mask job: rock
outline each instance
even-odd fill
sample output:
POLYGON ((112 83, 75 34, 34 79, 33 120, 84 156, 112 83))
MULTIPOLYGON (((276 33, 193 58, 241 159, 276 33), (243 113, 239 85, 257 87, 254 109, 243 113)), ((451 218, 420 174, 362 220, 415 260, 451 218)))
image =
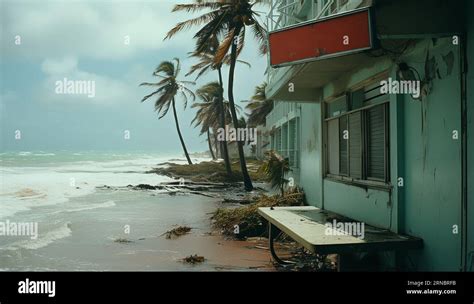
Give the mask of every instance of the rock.
POLYGON ((134 187, 137 189, 148 190, 156 190, 156 187, 148 184, 140 184, 134 187))

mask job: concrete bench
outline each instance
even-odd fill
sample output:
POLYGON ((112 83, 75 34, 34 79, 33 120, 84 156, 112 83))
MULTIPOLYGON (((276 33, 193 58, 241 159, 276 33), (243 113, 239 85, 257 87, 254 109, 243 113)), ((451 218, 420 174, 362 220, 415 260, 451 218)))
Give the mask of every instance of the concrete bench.
POLYGON ((273 243, 276 230, 282 231, 311 252, 321 254, 342 254, 358 252, 381 251, 392 251, 416 249, 422 248, 423 244, 422 239, 408 236, 400 235, 385 229, 381 229, 358 222, 329 211, 310 206, 302 207, 277 207, 259 208, 258 213, 267 220, 269 224, 269 234, 270 250, 273 258, 277 263, 285 264, 286 262, 280 259, 275 253, 273 243), (363 235, 358 235, 350 234, 350 231, 337 229, 337 224, 347 227, 362 227, 363 235), (327 224, 331 224, 333 229, 329 228, 327 224))

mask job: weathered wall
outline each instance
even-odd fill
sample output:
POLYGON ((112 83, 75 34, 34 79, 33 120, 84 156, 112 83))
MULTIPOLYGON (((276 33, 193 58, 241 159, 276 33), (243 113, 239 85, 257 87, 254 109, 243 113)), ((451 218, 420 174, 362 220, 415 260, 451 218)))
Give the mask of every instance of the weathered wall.
POLYGON ((392 207, 389 192, 380 190, 366 189, 325 179, 324 184, 324 207, 329 210, 366 223, 377 227, 391 229, 391 223, 390 218, 392 207))
POLYGON ((321 159, 322 155, 321 150, 321 124, 320 126, 321 108, 320 103, 303 103, 298 105, 301 107, 301 130, 300 161, 301 163, 299 175, 299 184, 304 190, 306 194, 306 198, 308 203, 315 206, 320 207, 322 206, 322 200, 321 196, 322 186, 322 180, 321 159))
POLYGON ((450 38, 435 40, 424 40, 411 55, 402 59, 417 70, 424 79, 431 74, 432 84, 429 95, 421 101, 413 100, 410 95, 405 95, 399 100, 404 103, 403 126, 402 141, 404 158, 398 160, 403 162, 404 180, 404 187, 399 189, 403 194, 404 213, 399 215, 404 217, 404 231, 410 235, 421 237, 424 241, 424 249, 410 256, 418 270, 459 271, 461 251, 461 233, 453 234, 453 224, 461 228, 461 138, 453 140, 453 131, 461 132, 461 102, 460 87, 459 46, 453 46, 450 38), (432 73, 425 73, 429 66, 433 67, 432 73))
MULTIPOLYGON (((410 255, 411 262, 415 264, 419 270, 459 270, 461 251, 461 234, 453 234, 453 224, 461 228, 461 140, 452 139, 453 130, 461 131, 461 106, 459 56, 458 46, 453 46, 450 39, 438 39, 434 47, 431 38, 418 43, 410 55, 400 59, 417 69, 423 79, 425 75, 425 62, 428 53, 429 63, 434 64, 432 85, 430 94, 423 102, 415 101, 408 95, 390 96, 390 111, 391 179, 394 186, 392 193, 382 190, 366 189, 326 179, 324 181, 324 208, 376 226, 383 227, 423 238, 425 245, 423 250, 410 255), (399 176, 404 178, 404 185, 401 189, 395 185, 399 176)), ((347 75, 349 85, 370 77, 379 69, 368 69, 347 75)), ((324 91, 330 93, 337 84, 329 84, 324 91)), ((393 66, 390 76, 394 77, 396 67, 393 66)), ((386 62, 381 59, 380 64, 386 67, 386 62)))
MULTIPOLYGON (((409 54, 401 58, 416 69, 422 78, 431 78, 430 93, 423 101, 415 101, 408 95, 390 96, 390 162, 391 180, 394 187, 391 192, 383 190, 367 189, 326 179, 323 182, 321 132, 322 123, 320 103, 301 104, 301 139, 300 170, 295 173, 298 184, 305 189, 309 203, 365 222, 369 224, 420 237, 424 240, 424 249, 410 253, 405 265, 415 265, 417 270, 458 271, 461 265, 461 99, 460 51, 459 46, 452 45, 452 38, 436 39, 426 39, 419 42, 409 54), (403 177, 404 186, 400 188, 396 186, 397 177, 403 177), (455 130, 459 132, 457 140, 452 138, 455 130), (459 234, 454 233, 457 224, 459 234)), ((474 129, 474 21, 469 21, 467 58, 471 68, 468 74, 468 127, 468 252, 468 269, 474 270, 474 191, 473 187, 474 173, 474 138, 471 134, 474 129)), ((388 68, 391 77, 395 77, 396 66, 386 58, 381 58, 379 63, 344 76, 339 82, 343 82, 347 88, 388 68)), ((324 97, 330 96, 340 85, 336 81, 324 87, 324 97)), ((474 2, 469 1, 469 10, 473 10, 474 2)))

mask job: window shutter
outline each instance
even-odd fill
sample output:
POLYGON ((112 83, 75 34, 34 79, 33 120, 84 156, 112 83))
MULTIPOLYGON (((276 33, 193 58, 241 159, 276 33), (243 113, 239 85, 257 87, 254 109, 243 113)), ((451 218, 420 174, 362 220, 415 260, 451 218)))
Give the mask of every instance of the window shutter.
POLYGON ((296 121, 295 134, 295 155, 296 161, 295 159, 296 165, 296 167, 300 168, 300 152, 299 154, 300 146, 300 137, 299 139, 300 131, 300 117, 297 117, 295 121, 296 121))
POLYGON ((367 176, 370 178, 385 180, 385 143, 386 131, 385 124, 386 126, 385 117, 385 105, 381 105, 369 109, 367 112, 368 144, 368 163, 367 170, 368 168, 367 176))
POLYGON ((281 128, 281 138, 282 142, 281 149, 281 155, 286 158, 287 157, 289 157, 288 152, 288 133, 289 135, 288 128, 289 124, 288 123, 284 123, 281 128))
POLYGON ((348 139, 344 137, 348 130, 348 121, 347 116, 341 116, 339 119, 339 147, 340 163, 339 167, 341 175, 342 174, 347 175, 348 173, 348 139))
POLYGON ((331 174, 338 175, 339 173, 339 121, 338 119, 328 120, 327 140, 328 144, 327 152, 329 161, 328 166, 328 172, 331 174))
POLYGON ((289 150, 288 154, 289 158, 289 163, 291 167, 295 167, 296 163, 295 161, 295 157, 296 153, 295 154, 296 146, 296 119, 292 119, 289 123, 289 145, 288 150, 289 150))
POLYGON ((362 129, 361 125, 362 117, 361 112, 357 112, 350 114, 349 119, 349 169, 351 177, 361 179, 362 177, 362 129))

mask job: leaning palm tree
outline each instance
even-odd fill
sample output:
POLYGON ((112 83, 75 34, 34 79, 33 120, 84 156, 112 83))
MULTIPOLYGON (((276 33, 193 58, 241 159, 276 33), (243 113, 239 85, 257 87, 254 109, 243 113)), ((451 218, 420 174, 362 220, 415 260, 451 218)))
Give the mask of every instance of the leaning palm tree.
MULTIPOLYGON (((245 34, 247 26, 251 28, 255 37, 260 44, 260 52, 264 55, 267 51, 267 47, 265 39, 266 35, 266 30, 261 26, 257 20, 259 14, 252 8, 256 4, 268 4, 269 0, 255 0, 252 2, 248 0, 217 0, 213 1, 199 0, 195 0, 195 3, 177 5, 173 8, 173 12, 180 11, 184 11, 193 13, 202 10, 211 10, 198 17, 178 23, 175 27, 168 32, 165 39, 173 37, 176 33, 194 26, 203 25, 201 29, 193 36, 197 39, 197 45, 196 50, 199 52, 205 49, 208 42, 211 37, 223 37, 214 59, 216 63, 222 62, 230 50, 230 64, 228 84, 228 97, 231 109, 234 126, 238 126, 238 119, 235 108, 235 104, 233 92, 234 82, 234 75, 237 58, 244 46, 245 34)), ((238 141, 238 149, 241 168, 244 179, 244 183, 246 191, 251 191, 253 187, 247 168, 243 148, 243 141, 238 141)))
POLYGON ((248 125, 254 127, 260 125, 264 125, 266 122, 266 116, 272 111, 273 107, 273 99, 267 99, 266 97, 265 90, 268 83, 265 82, 255 88, 255 94, 251 98, 250 102, 246 105, 246 109, 250 110, 250 113, 248 117, 248 125))
MULTIPOLYGON (((218 108, 220 128, 225 128, 225 117, 224 110, 222 104, 224 100, 223 95, 224 91, 222 79, 222 63, 215 64, 214 57, 217 50, 219 44, 216 36, 209 38, 207 45, 202 49, 191 54, 191 56, 199 58, 199 62, 191 67, 190 71, 185 75, 188 76, 198 71, 199 71, 196 77, 196 80, 210 70, 218 70, 220 93, 219 91, 218 97, 221 105, 218 108)), ((228 177, 232 176, 232 172, 230 160, 228 152, 227 142, 221 142, 221 155, 224 160, 226 170, 228 177)))
MULTIPOLYGON (((226 101, 221 102, 219 97, 221 92, 220 86, 218 82, 212 82, 203 86, 196 91, 196 95, 202 102, 197 102, 192 105, 193 108, 198 108, 195 118, 192 120, 191 124, 195 123, 195 127, 201 126, 201 135, 207 133, 209 143, 211 142, 210 135, 210 130, 213 130, 213 134, 216 135, 220 125, 220 115, 216 116, 216 113, 220 112, 222 107, 224 110, 222 111, 224 118, 224 127, 226 121, 230 121, 230 115, 231 116, 228 104, 226 101)), ((212 151, 210 144, 208 148, 212 151)))
POLYGON ((195 94, 185 86, 188 84, 195 84, 194 82, 186 81, 179 81, 177 78, 181 69, 179 58, 174 58, 173 61, 165 61, 161 62, 152 75, 162 79, 156 83, 151 83, 145 82, 140 84, 140 86, 149 86, 156 87, 156 90, 150 94, 145 96, 141 101, 143 102, 152 97, 157 96, 155 103, 155 110, 159 115, 159 119, 163 118, 167 113, 171 105, 173 111, 176 127, 178 134, 184 153, 189 164, 193 164, 192 163, 181 133, 177 116, 175 102, 176 95, 179 93, 183 97, 184 103, 184 107, 186 108, 189 94, 195 100, 195 94))

